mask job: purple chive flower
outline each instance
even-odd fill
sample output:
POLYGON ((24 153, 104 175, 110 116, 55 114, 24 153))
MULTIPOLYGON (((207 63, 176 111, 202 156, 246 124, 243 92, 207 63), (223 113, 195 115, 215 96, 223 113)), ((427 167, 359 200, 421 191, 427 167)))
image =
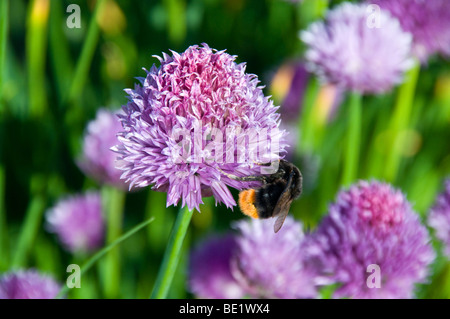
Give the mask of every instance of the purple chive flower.
POLYGON ((404 73, 412 66, 411 49, 412 35, 403 31, 398 20, 390 15, 388 11, 380 10, 378 18, 379 26, 374 22, 367 10, 367 5, 361 4, 344 3, 328 12, 326 21, 315 22, 307 30, 301 33, 301 39, 307 44, 308 48, 305 54, 309 69, 316 73, 324 82, 338 85, 348 90, 353 90, 362 93, 382 93, 388 91, 395 85, 402 81, 404 73))
POLYGON ((315 283, 315 273, 312 269, 305 266, 302 245, 304 237, 301 224, 288 215, 281 232, 274 234, 273 229, 273 223, 269 220, 254 220, 238 222, 237 226, 240 234, 237 240, 238 250, 233 261, 234 275, 252 298, 283 298, 287 299, 302 298, 314 298, 317 294, 315 283))
POLYGON ((199 245, 193 250, 190 257, 189 276, 189 285, 191 292, 200 298, 217 299, 232 299, 241 298, 245 295, 245 291, 239 284, 233 276, 231 270, 231 260, 237 249, 236 239, 234 235, 229 234, 225 236, 210 238, 199 245))
POLYGON ((413 298, 415 284, 425 282, 428 274, 428 267, 434 260, 435 254, 430 243, 430 238, 426 228, 422 225, 417 214, 413 211, 410 204, 402 193, 389 185, 375 181, 371 182, 361 181, 348 189, 340 192, 335 202, 330 206, 328 215, 323 220, 316 231, 308 237, 305 243, 305 251, 309 264, 317 268, 322 275, 318 282, 322 284, 338 283, 340 285, 335 292, 334 297, 367 298, 413 298), (379 266, 379 273, 374 269, 379 266))
POLYGON ((96 114, 96 118, 88 124, 83 143, 83 152, 81 157, 78 161, 78 165, 83 172, 97 181, 101 183, 109 184, 121 189, 125 189, 128 187, 120 177, 122 172, 115 167, 115 162, 118 155, 110 149, 118 143, 117 134, 121 131, 122 126, 116 114, 106 109, 99 109, 96 114))
POLYGON ((371 0, 370 3, 377 4, 381 9, 390 11, 392 15, 398 18, 403 29, 413 35, 413 53, 423 62, 427 61, 428 57, 434 54, 441 54, 450 58, 450 2, 446 0, 371 0))
POLYGON ((22 270, 3 274, 0 278, 0 299, 52 299, 56 297, 60 291, 61 287, 52 277, 38 273, 36 270, 27 270, 25 271, 22 270))
POLYGON ((59 239, 68 251, 75 252, 87 252, 92 251, 98 248, 103 244, 104 236, 104 219, 102 213, 102 206, 100 193, 94 192, 89 192, 82 195, 76 195, 61 200, 52 208, 46 213, 47 225, 50 232, 56 233, 59 239))
POLYGON ((132 186, 141 187, 152 185, 153 189, 167 192, 167 205, 175 205, 181 200, 183 206, 187 205, 189 209, 199 209, 203 196, 215 195, 216 203, 222 202, 228 207, 234 207, 236 203, 227 186, 239 189, 260 184, 237 181, 224 174, 225 172, 240 176, 261 174, 261 167, 253 163, 276 161, 284 151, 285 143, 283 139, 284 132, 278 130, 280 116, 276 112, 277 108, 264 94, 256 76, 245 72, 245 63, 237 64, 233 61, 237 58, 222 51, 215 51, 203 43, 202 47, 195 45, 180 54, 172 51, 172 56, 163 53, 163 58, 157 57, 162 64, 157 68, 154 64, 145 78, 139 78, 141 85, 136 85, 134 90, 128 88, 129 102, 123 108, 124 113, 120 115, 124 131, 119 134, 120 143, 115 149, 119 154, 120 161, 117 167, 123 170, 122 178, 132 186), (261 134, 259 139, 245 139, 253 133, 261 134), (279 148, 266 150, 273 143, 278 142, 279 148), (266 161, 261 161, 261 155, 265 157, 266 161), (251 159, 257 153, 259 157, 251 159))
POLYGON ((437 198, 435 203, 431 209, 428 218, 428 225, 432 227, 435 231, 436 237, 444 243, 444 251, 446 256, 450 259, 450 178, 445 183, 445 189, 437 198))

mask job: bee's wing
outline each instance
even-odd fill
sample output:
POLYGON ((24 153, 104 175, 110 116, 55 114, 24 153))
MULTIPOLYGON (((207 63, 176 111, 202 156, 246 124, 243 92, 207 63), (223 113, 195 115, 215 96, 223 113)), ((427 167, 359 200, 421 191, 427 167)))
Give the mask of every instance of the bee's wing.
POLYGON ((284 190, 281 194, 278 200, 273 212, 273 216, 278 216, 276 222, 275 220, 274 228, 274 232, 277 233, 281 228, 289 212, 290 207, 293 200, 291 196, 291 192, 290 189, 292 185, 293 173, 291 173, 287 182, 286 188, 284 190))
MULTIPOLYGON (((285 202, 280 203, 280 200, 278 201, 277 206, 274 211, 274 216, 278 216, 276 222, 275 220, 274 228, 274 232, 277 233, 281 228, 289 212, 290 207, 293 200, 289 198, 290 196, 289 192, 284 191, 286 192, 281 195, 288 194, 284 196, 288 197, 283 201, 285 202)), ((282 197, 279 198, 282 199, 282 197)))

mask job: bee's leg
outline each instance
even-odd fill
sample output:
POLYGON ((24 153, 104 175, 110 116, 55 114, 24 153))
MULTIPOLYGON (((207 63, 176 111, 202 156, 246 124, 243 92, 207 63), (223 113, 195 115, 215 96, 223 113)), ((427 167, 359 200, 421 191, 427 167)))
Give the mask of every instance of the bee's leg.
POLYGON ((235 175, 231 174, 225 172, 219 168, 219 169, 222 173, 223 174, 231 179, 238 181, 248 181, 246 182, 255 181, 261 181, 265 183, 266 183, 266 176, 247 176, 239 177, 235 175))
POLYGON ((253 164, 260 166, 269 166, 273 163, 269 162, 265 163, 253 161, 253 164))

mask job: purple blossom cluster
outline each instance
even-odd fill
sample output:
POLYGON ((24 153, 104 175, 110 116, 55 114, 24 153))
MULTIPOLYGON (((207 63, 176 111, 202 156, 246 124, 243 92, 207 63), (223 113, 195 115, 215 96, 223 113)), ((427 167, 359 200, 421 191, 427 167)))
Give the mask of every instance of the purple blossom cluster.
POLYGON ((88 193, 71 196, 60 200, 46 213, 47 227, 49 231, 56 234, 60 241, 68 251, 75 253, 84 253, 92 251, 100 247, 104 243, 105 223, 102 208, 101 195, 97 192, 86 192, 88 193))
POLYGON ((287 218, 284 228, 277 234, 271 231, 271 222, 267 220, 241 221, 235 226, 239 233, 203 243, 191 254, 189 289, 197 296, 203 298, 240 298, 244 296, 252 298, 318 298, 322 287, 337 284, 333 294, 333 298, 367 298, 371 299, 400 298, 414 298, 416 284, 425 283, 429 274, 429 267, 435 258, 435 253, 430 243, 430 237, 426 229, 402 192, 389 185, 375 181, 369 182, 361 181, 339 193, 335 202, 330 205, 328 213, 314 231, 305 235, 302 230, 302 225, 291 217, 287 218))
POLYGON ((189 274, 189 288, 197 296, 203 298, 240 298, 244 297, 257 298, 313 298, 317 296, 317 292, 314 281, 313 270, 305 268, 301 247, 304 237, 301 224, 289 216, 285 222, 283 229, 276 235, 273 231, 273 223, 268 220, 259 220, 241 221, 235 225, 239 233, 216 238, 198 245, 192 253, 189 274))
POLYGON ((376 94, 388 91, 395 85, 402 82, 404 73, 412 66, 411 50, 412 38, 410 33, 403 31, 398 20, 387 11, 381 10, 373 22, 368 13, 366 4, 354 4, 346 2, 329 11, 324 21, 319 21, 310 25, 308 29, 300 34, 302 40, 308 47, 305 56, 310 70, 317 74, 323 82, 337 85, 345 89, 368 94, 374 93, 376 94))
POLYGON ((444 244, 444 252, 446 256, 450 259, 450 178, 445 183, 445 188, 442 193, 438 195, 433 206, 430 210, 428 217, 428 225, 434 229, 436 237, 444 244))
POLYGON ((162 58, 158 57, 161 64, 158 68, 154 64, 144 78, 139 78, 140 83, 133 89, 126 90, 129 100, 120 117, 124 129, 119 134, 120 143, 115 149, 120 158, 117 167, 123 170, 122 178, 131 186, 142 187, 152 185, 153 189, 167 192, 167 205, 175 205, 181 200, 183 206, 187 205, 189 209, 199 209, 203 196, 215 196, 216 202, 222 202, 228 207, 234 207, 236 203, 227 186, 240 189, 259 183, 245 183, 229 177, 226 173, 242 176, 261 174, 261 168, 253 162, 262 162, 260 157, 249 160, 249 156, 261 153, 267 162, 277 160, 285 151, 284 132, 279 130, 279 116, 276 112, 277 108, 264 94, 256 76, 245 72, 246 67, 244 63, 235 63, 236 56, 232 56, 222 51, 215 51, 205 44, 201 46, 193 45, 181 54, 173 52, 171 56, 164 53, 162 58), (259 134, 265 132, 257 139, 247 138, 254 133, 259 134), (268 145, 277 145, 273 150, 267 150, 268 145))
POLYGON ((120 179, 121 171, 115 167, 117 154, 110 149, 118 143, 117 134, 121 131, 122 127, 120 122, 116 114, 106 109, 101 108, 97 111, 96 118, 88 123, 83 143, 83 150, 82 155, 78 161, 79 166, 83 172, 94 179, 99 183, 112 185, 120 189, 127 189, 128 187, 123 180, 120 179))
POLYGON ((429 57, 435 54, 440 54, 446 57, 450 57, 450 2, 446 0, 371 0, 370 3, 378 5, 382 10, 386 10, 399 20, 403 30, 412 34, 413 38, 413 51, 414 55, 425 63, 429 57))
POLYGON ((371 182, 362 181, 338 193, 336 201, 330 206, 328 215, 324 218, 315 232, 306 239, 305 247, 307 259, 320 273, 317 281, 324 285, 339 283, 339 288, 334 292, 334 297, 369 298, 413 298, 416 283, 424 283, 427 279, 429 266, 434 260, 435 256, 427 229, 422 225, 418 216, 412 209, 410 204, 402 192, 389 185, 375 181, 371 182), (378 280, 379 286, 373 286, 371 275, 374 265, 380 270, 378 280))
POLYGON ((0 277, 0 299, 52 299, 56 297, 62 287, 50 276, 41 274, 35 270, 20 270, 3 274, 0 277))

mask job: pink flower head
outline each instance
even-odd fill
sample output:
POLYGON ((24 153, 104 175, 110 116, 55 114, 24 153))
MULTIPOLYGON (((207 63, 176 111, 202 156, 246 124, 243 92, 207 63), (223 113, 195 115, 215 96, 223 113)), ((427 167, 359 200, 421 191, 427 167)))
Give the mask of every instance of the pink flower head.
POLYGON ((402 82, 404 73, 412 66, 411 51, 412 35, 403 31, 398 20, 390 15, 388 11, 381 10, 375 22, 371 20, 365 4, 355 4, 346 2, 328 12, 325 22, 321 21, 313 23, 307 30, 301 33, 301 38, 308 46, 305 56, 308 63, 308 67, 320 77, 323 82, 338 85, 347 90, 353 90, 362 93, 382 93, 390 90, 393 86, 402 82))
POLYGON ((34 270, 27 270, 25 271, 21 270, 4 274, 0 278, 0 299, 54 299, 60 291, 61 287, 51 276, 43 275, 34 270))
POLYGON ((437 238, 443 242, 445 255, 450 259, 450 178, 445 183, 445 188, 443 192, 439 194, 433 206, 430 211, 428 218, 428 224, 435 230, 435 234, 437 238))
POLYGON ((190 256, 189 277, 189 286, 191 291, 198 297, 212 299, 235 299, 245 297, 246 291, 239 284, 233 276, 231 266, 231 261, 237 249, 236 236, 233 234, 229 234, 219 237, 211 237, 201 243, 192 251, 190 256))
POLYGON ((289 216, 285 220, 283 230, 276 234, 272 230, 273 226, 270 220, 247 220, 236 223, 239 234, 237 241, 238 248, 233 260, 234 275, 250 296, 254 298, 281 298, 285 299, 308 298, 315 298, 317 294, 317 288, 315 284, 316 274, 315 269, 306 265, 303 245, 305 238, 301 223, 289 216))
POLYGON ((123 108, 123 112, 120 116, 124 130, 119 135, 120 144, 115 148, 120 158, 117 167, 123 170, 122 178, 131 186, 142 187, 151 185, 154 190, 167 191, 167 205, 175 205, 180 201, 190 209, 199 209, 203 196, 215 196, 216 202, 222 202, 228 207, 234 207, 236 203, 227 186, 239 189, 258 184, 235 180, 225 173, 242 176, 261 174, 261 167, 254 162, 270 162, 278 160, 286 145, 283 139, 284 132, 278 130, 280 116, 276 112, 277 108, 264 94, 256 76, 245 72, 245 63, 237 64, 233 61, 237 58, 222 51, 213 50, 205 44, 201 47, 194 45, 181 54, 172 51, 172 57, 164 53, 162 58, 158 57, 161 64, 158 68, 154 64, 145 78, 139 78, 141 84, 132 89, 128 89, 129 101, 123 108))
POLYGON ((412 209, 410 204, 402 193, 388 184, 377 182, 370 182, 362 181, 340 192, 335 202, 330 205, 329 213, 320 224, 317 230, 306 239, 305 248, 308 262, 316 267, 322 275, 318 282, 322 284, 339 283, 338 287, 334 294, 336 298, 346 297, 355 298, 413 298, 415 285, 426 281, 430 265, 434 260, 435 254, 430 243, 430 238, 426 228, 422 225, 418 216, 412 209), (378 269, 378 280, 369 276, 374 274, 374 269, 378 269))
POLYGON ((102 206, 100 193, 95 192, 88 192, 88 193, 69 197, 61 200, 51 209, 46 214, 48 230, 56 234, 67 250, 74 252, 86 252, 94 250, 98 248, 103 244, 105 223, 102 212, 102 206))
POLYGON ((118 155, 110 149, 118 143, 117 135, 122 128, 121 124, 116 114, 106 109, 99 109, 95 119, 88 124, 84 138, 83 147, 83 152, 82 156, 78 161, 78 165, 85 173, 99 182, 108 184, 123 189, 128 189, 124 181, 120 179, 121 171, 115 167, 115 162, 118 155))
POLYGON ((450 1, 446 0, 371 0, 370 3, 377 4, 383 10, 387 10, 394 16, 398 18, 403 29, 413 35, 413 52, 422 62, 426 62, 429 57, 434 54, 441 54, 450 58, 450 1))

